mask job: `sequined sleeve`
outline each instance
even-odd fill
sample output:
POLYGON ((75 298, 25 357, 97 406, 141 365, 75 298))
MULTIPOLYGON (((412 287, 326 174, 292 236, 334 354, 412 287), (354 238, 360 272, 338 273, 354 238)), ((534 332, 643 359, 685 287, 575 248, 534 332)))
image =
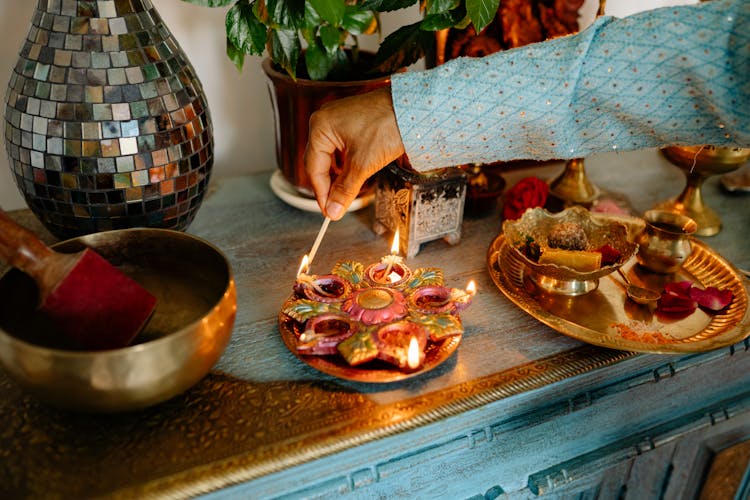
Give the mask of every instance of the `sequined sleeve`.
POLYGON ((657 9, 621 19, 604 16, 579 34, 493 54, 482 58, 458 58, 429 71, 404 73, 393 77, 393 100, 399 127, 411 164, 419 171, 460 164, 527 159, 545 160, 584 157, 596 152, 632 150, 674 144, 750 145, 750 1, 716 0, 696 5, 657 9))

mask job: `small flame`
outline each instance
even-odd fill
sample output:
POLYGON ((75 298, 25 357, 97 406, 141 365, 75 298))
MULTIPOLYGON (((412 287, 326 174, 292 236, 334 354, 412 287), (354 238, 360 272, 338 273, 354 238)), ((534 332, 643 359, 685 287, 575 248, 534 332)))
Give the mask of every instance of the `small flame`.
POLYGON ((415 369, 419 366, 420 362, 420 355, 419 344, 416 337, 411 336, 407 354, 407 364, 410 369, 415 369))
POLYGON ((391 254, 396 255, 398 255, 399 251, 400 244, 399 229, 397 228, 394 234, 394 235, 391 247, 391 254))
POLYGON ((467 284, 466 291, 466 292, 472 296, 476 294, 476 284, 474 280, 469 280, 471 281, 467 284))
POLYGON ((302 274, 306 274, 308 272, 309 268, 309 261, 308 256, 306 253, 303 257, 297 273, 297 277, 298 277, 302 274))

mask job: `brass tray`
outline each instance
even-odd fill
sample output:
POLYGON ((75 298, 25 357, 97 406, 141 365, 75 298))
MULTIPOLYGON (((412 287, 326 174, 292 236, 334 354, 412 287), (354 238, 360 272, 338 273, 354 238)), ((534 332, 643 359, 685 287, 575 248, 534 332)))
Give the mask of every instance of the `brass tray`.
POLYGON ((386 383, 400 381, 423 374, 435 368, 447 360, 458 347, 461 341, 462 334, 449 336, 439 342, 428 342, 425 351, 425 360, 419 369, 411 372, 403 372, 396 367, 380 360, 371 361, 357 366, 351 366, 339 355, 324 355, 326 356, 300 354, 296 347, 299 323, 282 312, 279 316, 279 328, 282 339, 289 350, 302 361, 315 369, 332 376, 347 380, 369 383, 386 383))
POLYGON ((594 345, 628 351, 655 353, 689 353, 706 351, 738 343, 750 335, 750 311, 748 307, 748 283, 732 265, 699 240, 692 240, 693 251, 677 275, 658 275, 645 270, 631 258, 622 268, 634 284, 660 290, 670 281, 689 280, 704 287, 710 286, 732 289, 734 297, 728 308, 717 313, 707 313, 700 309, 683 319, 664 319, 645 306, 638 305, 627 298, 624 285, 616 273, 600 278, 598 288, 588 294, 577 296, 566 296, 542 292, 529 277, 530 271, 501 233, 490 245, 487 255, 488 270, 495 285, 515 304, 538 320, 565 335, 594 345))

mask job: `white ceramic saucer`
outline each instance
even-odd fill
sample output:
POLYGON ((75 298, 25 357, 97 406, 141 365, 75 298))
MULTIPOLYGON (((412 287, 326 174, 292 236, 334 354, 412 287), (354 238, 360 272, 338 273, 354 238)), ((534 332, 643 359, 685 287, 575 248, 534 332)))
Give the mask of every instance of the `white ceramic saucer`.
MULTIPOLYGON (((270 186, 275 195, 288 204, 301 210, 320 213, 320 210, 315 199, 301 195, 283 176, 278 169, 272 175, 270 179, 270 186)), ((357 211, 367 206, 373 202, 375 194, 373 193, 358 197, 350 206, 348 211, 357 211)))

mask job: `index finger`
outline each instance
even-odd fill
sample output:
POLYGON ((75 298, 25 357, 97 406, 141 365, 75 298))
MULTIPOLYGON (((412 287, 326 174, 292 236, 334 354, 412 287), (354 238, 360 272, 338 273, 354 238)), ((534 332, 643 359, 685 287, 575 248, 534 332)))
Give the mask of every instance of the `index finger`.
POLYGON ((331 184, 330 173, 331 161, 332 153, 327 153, 317 150, 308 143, 304 156, 305 168, 313 188, 314 193, 321 212, 325 213, 325 208, 331 184))

